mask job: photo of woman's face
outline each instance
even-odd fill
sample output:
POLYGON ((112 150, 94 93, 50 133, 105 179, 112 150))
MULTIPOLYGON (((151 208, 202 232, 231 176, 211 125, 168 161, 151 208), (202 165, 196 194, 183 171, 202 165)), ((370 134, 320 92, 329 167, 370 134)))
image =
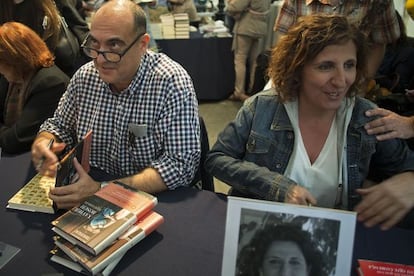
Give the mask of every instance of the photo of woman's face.
POLYGON ((309 271, 306 262, 305 258, 301 250, 297 244, 293 242, 289 241, 275 241, 271 243, 264 256, 262 267, 263 276, 307 276, 309 271))

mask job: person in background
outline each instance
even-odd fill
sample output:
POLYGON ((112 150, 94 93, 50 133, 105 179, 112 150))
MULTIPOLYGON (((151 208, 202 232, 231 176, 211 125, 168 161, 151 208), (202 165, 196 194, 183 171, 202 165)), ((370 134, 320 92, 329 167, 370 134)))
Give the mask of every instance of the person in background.
POLYGON ((0 144, 2 152, 13 154, 29 151, 41 123, 52 115, 70 79, 54 64, 52 53, 48 49, 44 41, 30 28, 20 23, 14 22, 8 22, 0 25, 0 144))
POLYGON ((287 224, 278 225, 270 224, 265 226, 261 229, 257 230, 250 242, 242 248, 237 257, 237 270, 236 275, 243 276, 275 276, 279 275, 288 276, 322 276, 326 275, 322 268, 324 264, 320 253, 312 240, 310 233, 302 229, 295 225, 287 224))
MULTIPOLYGON (((401 37, 394 43, 387 45, 387 50, 382 64, 377 73, 379 75, 385 77, 380 79, 379 83, 381 87, 387 87, 394 86, 392 93, 396 93, 405 94, 404 99, 409 103, 413 103, 408 106, 414 106, 414 46, 406 34, 406 27, 399 13, 395 10, 401 31, 401 37), (398 82, 390 84, 391 79, 385 76, 397 76, 398 82)), ((366 124, 365 127, 368 133, 376 136, 379 141, 397 138, 406 139, 410 147, 414 150, 414 110, 407 110, 404 112, 394 113, 398 110, 389 110, 382 108, 378 108, 367 111, 366 115, 370 117, 375 117, 376 119, 366 124)))
POLYGON ((158 50, 158 47, 156 42, 152 34, 152 32, 150 22, 150 9, 152 9, 156 8, 158 1, 159 0, 155 0, 150 2, 146 2, 139 0, 134 0, 137 4, 141 6, 141 8, 145 11, 147 19, 147 32, 150 36, 149 49, 150 49, 155 52, 159 51, 158 50))
POLYGON ((407 36, 406 27, 402 18, 398 11, 395 11, 400 27, 400 37, 395 41, 393 43, 387 44, 384 58, 379 68, 376 73, 375 80, 380 86, 388 89, 393 93, 405 94, 407 89, 414 89, 414 38, 407 36))
POLYGON ((367 78, 373 78, 382 61, 385 51, 386 45, 395 41, 400 37, 400 30, 395 11, 393 0, 349 0, 345 1, 341 0, 327 0, 323 1, 315 0, 284 0, 283 4, 277 17, 275 22, 274 31, 278 34, 283 34, 287 32, 290 26, 294 24, 301 16, 320 13, 329 14, 340 14, 345 16, 353 23, 357 24, 360 28, 368 37, 369 49, 368 53, 367 78))
MULTIPOLYGON (((46 43, 50 51, 54 54, 56 48, 58 44, 61 34, 61 25, 59 17, 60 15, 64 16, 66 22, 78 39, 79 43, 86 37, 89 30, 87 23, 83 20, 70 0, 58 0, 54 1, 50 0, 2 0, 0 3, 0 24, 11 21, 14 21, 22 23, 34 30, 46 43)), ((78 60, 74 60, 73 65, 68 66, 58 59, 54 62, 70 77, 77 68, 88 60, 84 56, 80 56, 78 60)))
POLYGON ((397 139, 381 141, 366 133, 364 125, 372 119, 366 117, 364 112, 375 107, 373 103, 364 98, 358 96, 365 77, 367 47, 364 34, 341 15, 315 15, 301 17, 278 42, 272 53, 268 74, 275 88, 258 93, 245 102, 234 120, 221 133, 207 156, 206 169, 214 176, 232 187, 230 194, 267 200, 332 208, 348 209, 357 211, 359 220, 370 226, 380 224, 383 229, 388 229, 403 219, 414 206, 414 152, 410 151, 404 141, 397 139), (375 179, 379 184, 366 188, 362 187, 372 168, 376 171, 375 179))
MULTIPOLYGON (((32 160, 36 168, 40 162, 39 172, 44 175, 55 175, 59 154, 67 147, 73 147, 88 131, 92 130, 92 140, 90 158, 90 167, 112 177, 108 180, 117 180, 146 192, 154 193, 189 185, 194 177, 200 158, 200 130, 198 112, 198 103, 191 78, 184 68, 162 53, 155 53, 147 49, 150 37, 146 32, 146 21, 145 12, 131 0, 115 0, 106 2, 92 17, 90 34, 83 44, 83 51, 94 60, 80 68, 72 78, 53 117, 48 119, 41 126, 38 135, 32 146, 32 160), (47 145, 51 138, 56 141, 49 150, 47 145)), ((79 177, 75 182, 69 185, 51 189, 50 198, 62 209, 74 207, 106 184, 99 181, 104 179, 93 178, 84 171, 76 160, 74 164, 79 177)))
POLYGON ((230 100, 244 101, 252 91, 252 86, 253 88, 257 62, 257 58, 260 52, 259 45, 266 33, 267 25, 267 18, 271 2, 270 0, 227 0, 226 13, 235 19, 235 23, 232 30, 233 34, 233 40, 232 49, 234 53, 235 84, 233 93, 230 96, 230 100), (246 73, 249 72, 248 87, 246 91, 246 73), (249 65, 247 68, 247 61, 249 65))

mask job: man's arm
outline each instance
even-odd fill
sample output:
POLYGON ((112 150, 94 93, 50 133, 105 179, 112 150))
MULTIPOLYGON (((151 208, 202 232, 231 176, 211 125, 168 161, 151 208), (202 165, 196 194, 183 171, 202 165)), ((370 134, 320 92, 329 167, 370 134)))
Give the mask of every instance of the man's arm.
POLYGON ((414 172, 405 172, 394 176, 378 184, 371 187, 357 190, 363 199, 355 208, 355 210, 358 214, 358 220, 362 222, 369 227, 376 225, 381 225, 381 229, 386 230, 390 228, 402 220, 407 213, 414 207, 414 172))
POLYGON ((163 180, 161 176, 156 169, 152 168, 146 168, 141 172, 137 174, 127 177, 119 179, 119 181, 143 191, 153 194, 167 190, 167 187, 163 180))

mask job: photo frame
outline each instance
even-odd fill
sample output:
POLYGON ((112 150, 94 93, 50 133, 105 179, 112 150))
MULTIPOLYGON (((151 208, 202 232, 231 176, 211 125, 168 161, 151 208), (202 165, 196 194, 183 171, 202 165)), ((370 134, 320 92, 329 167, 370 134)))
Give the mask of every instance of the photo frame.
POLYGON ((295 263, 295 269, 304 269, 307 273, 302 274, 298 270, 293 274, 298 276, 303 275, 351 275, 351 269, 356 220, 356 212, 267 201, 228 196, 228 203, 222 269, 222 275, 258 275, 267 276, 265 272, 273 269, 273 273, 290 263, 295 263), (291 256, 282 250, 290 250, 291 256))

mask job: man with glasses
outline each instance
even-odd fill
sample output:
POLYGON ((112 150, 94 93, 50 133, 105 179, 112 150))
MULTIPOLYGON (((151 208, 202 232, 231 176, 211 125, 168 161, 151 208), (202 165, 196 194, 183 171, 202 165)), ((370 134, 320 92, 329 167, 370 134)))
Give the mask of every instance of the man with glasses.
POLYGON ((92 129, 92 142, 90 158, 90 164, 93 169, 89 175, 82 168, 75 159, 74 165, 78 173, 78 179, 70 185, 51 189, 50 197, 59 208, 69 208, 78 204, 105 184, 92 178, 93 172, 99 171, 112 176, 109 180, 119 180, 129 185, 150 193, 154 193, 190 184, 199 163, 200 155, 198 105, 192 81, 187 72, 178 64, 163 54, 153 52, 147 49, 150 38, 146 31, 146 20, 144 11, 132 1, 126 0, 107 1, 97 12, 92 19, 90 34, 82 44, 83 52, 94 60, 79 69, 74 75, 54 115, 42 124, 37 138, 32 145, 32 159, 35 166, 42 162, 39 172, 43 174, 54 175, 59 154, 67 147, 73 147, 88 131, 92 129), (52 138, 56 141, 49 151, 46 143, 52 138))

